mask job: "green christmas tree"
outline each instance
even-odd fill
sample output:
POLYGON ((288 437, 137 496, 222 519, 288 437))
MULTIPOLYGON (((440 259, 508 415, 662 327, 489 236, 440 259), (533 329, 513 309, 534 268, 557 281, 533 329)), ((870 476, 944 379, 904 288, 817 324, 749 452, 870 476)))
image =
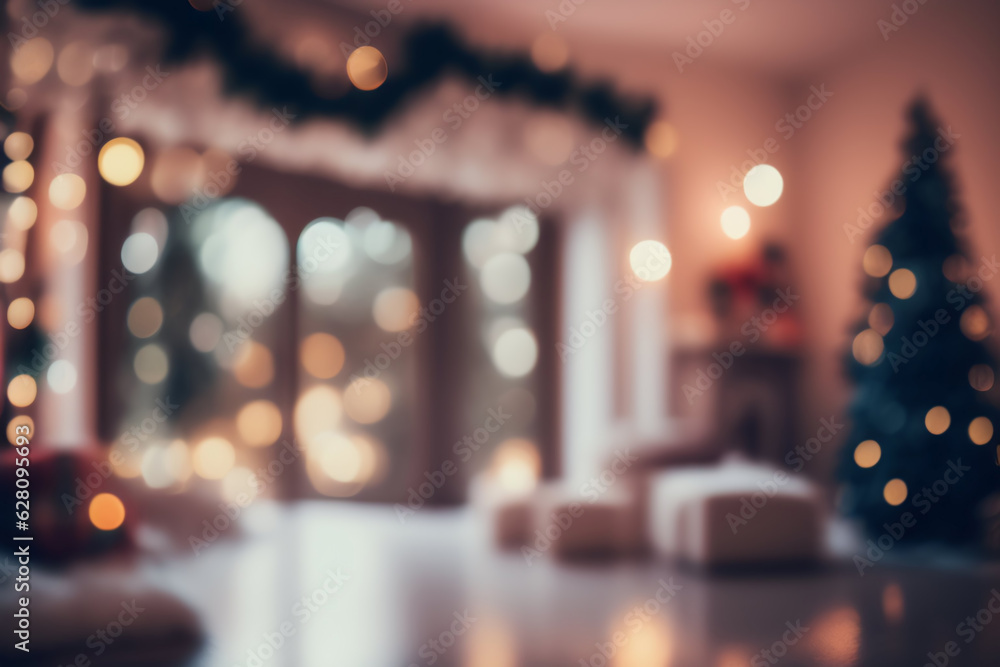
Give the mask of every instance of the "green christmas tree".
POLYGON ((956 234, 962 223, 951 176, 945 166, 954 149, 954 134, 935 120, 926 102, 920 98, 909 108, 910 133, 903 145, 905 162, 900 177, 878 196, 890 220, 864 254, 866 308, 847 356, 847 371, 857 387, 851 405, 852 432, 844 450, 839 473, 844 484, 840 507, 847 515, 859 518, 871 536, 880 535, 905 518, 903 543, 934 541, 965 543, 979 539, 981 529, 979 503, 1000 489, 1000 469, 995 464, 997 444, 993 425, 1000 425, 995 378, 996 363, 987 346, 993 328, 982 302, 986 284, 1000 272, 995 255, 969 254, 956 234))

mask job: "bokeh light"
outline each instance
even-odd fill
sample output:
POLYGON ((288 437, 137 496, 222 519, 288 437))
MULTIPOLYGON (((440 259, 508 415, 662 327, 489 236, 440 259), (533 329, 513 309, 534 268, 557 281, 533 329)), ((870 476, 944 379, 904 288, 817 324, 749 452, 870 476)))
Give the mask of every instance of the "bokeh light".
POLYGON ((763 207, 773 205, 780 197, 783 190, 783 179, 779 171, 771 165, 761 164, 752 168, 746 175, 743 182, 744 192, 748 200, 755 205, 763 207))
POLYGON ((3 187, 7 192, 14 193, 21 193, 28 189, 34 181, 34 169, 30 163, 22 160, 12 162, 3 168, 2 177, 3 187))
POLYGON ((34 421, 30 416, 21 414, 11 418, 7 425, 6 434, 8 442, 12 445, 16 445, 18 436, 23 436, 32 439, 35 431, 34 421))
POLYGON ((51 68, 54 60, 54 50, 51 42, 43 37, 35 37, 22 44, 10 54, 10 65, 12 73, 22 82, 26 84, 32 84, 42 79, 51 68))
POLYGON ((345 351, 341 342, 333 335, 321 332, 310 335, 301 342, 299 353, 300 363, 309 374, 319 379, 329 379, 335 377, 343 367, 345 359, 345 351))
POLYGON ((143 454, 140 468, 143 479, 147 486, 154 489, 165 489, 179 485, 186 481, 191 477, 193 470, 191 455, 185 442, 181 440, 175 440, 168 444, 158 443, 148 448, 143 454))
POLYGON ((192 459, 194 471, 199 477, 212 480, 222 479, 235 463, 235 450, 229 441, 221 437, 210 437, 198 443, 194 450, 192 459))
POLYGON ((18 196, 11 204, 7 212, 7 221, 13 227, 20 230, 26 230, 31 228, 34 224, 37 218, 38 209, 34 200, 26 196, 18 196))
POLYGON ((49 236, 52 246, 61 256, 61 263, 65 266, 72 266, 82 261, 88 248, 89 234, 85 225, 78 220, 60 219, 50 229, 49 236))
POLYGON ((365 252, 372 260, 385 265, 395 265, 411 255, 412 241, 409 233, 399 225, 379 219, 368 224, 364 230, 363 244, 365 252))
POLYGON ((224 324, 218 316, 212 313, 204 312, 194 318, 189 328, 189 338, 193 347, 200 352, 210 352, 215 349, 223 334, 224 324))
POLYGON ((951 417, 949 411, 943 406, 935 406, 928 411, 925 416, 925 425, 927 429, 931 434, 938 435, 942 434, 949 428, 951 421, 951 417))
POLYGON ((144 232, 130 234, 122 245, 121 256, 124 267, 133 274, 142 274, 150 270, 155 264, 159 255, 159 247, 153 236, 144 232))
POLYGON ((865 329, 858 334, 854 339, 852 345, 852 352, 855 359, 860 363, 866 365, 871 365, 875 363, 880 359, 884 349, 884 343, 881 335, 873 329, 865 329))
POLYGON ((86 185, 83 179, 79 175, 71 173, 64 173, 54 177, 50 183, 48 192, 50 201, 55 207, 64 210, 69 211, 81 206, 86 196, 86 185))
POLYGON ((74 365, 70 361, 63 359, 52 361, 46 373, 46 379, 48 384, 52 391, 58 394, 67 394, 76 386, 77 378, 77 371, 74 365))
POLYGON ((391 408, 392 400, 391 393, 388 386, 377 378, 358 377, 345 388, 342 398, 344 411, 353 420, 362 424, 373 424, 384 418, 391 408))
POLYGON ((883 496, 885 500, 889 505, 896 506, 900 505, 905 501, 908 496, 908 491, 907 486, 904 481, 898 478, 894 478, 885 484, 883 491, 883 496))
POLYGON ((270 445, 277 441, 281 434, 283 422, 279 408, 272 402, 268 400, 256 400, 248 403, 241 408, 236 417, 236 425, 239 435, 246 444, 255 447, 262 447, 270 445))
POLYGON ((293 417, 295 434, 299 441, 308 445, 319 433, 326 431, 333 431, 339 426, 341 418, 341 399, 336 390, 325 385, 315 385, 302 393, 296 404, 293 417))
POLYGON ((127 323, 130 332, 138 338, 147 338, 153 336, 161 327, 163 320, 163 311, 158 301, 151 297, 142 297, 132 304, 128 312, 127 323))
POLYGON ((346 68, 349 79, 356 88, 365 91, 371 91, 382 85, 386 79, 388 72, 386 60, 379 50, 371 46, 362 46, 351 53, 347 61, 346 68))
POLYGON ((868 322, 869 326, 881 335, 884 336, 890 331, 894 323, 894 314, 890 306, 885 303, 879 303, 874 305, 868 316, 868 322))
POLYGON ((91 522, 95 528, 105 531, 115 530, 124 523, 126 513, 124 505, 118 497, 110 493, 99 493, 91 500, 88 510, 88 514, 91 522))
POLYGON ((7 397, 9 402, 16 407, 27 407, 33 403, 37 394, 37 385, 33 377, 26 374, 22 374, 14 377, 7 386, 7 397))
POLYGON ((990 419, 984 416, 980 416, 972 420, 968 428, 968 434, 971 441, 977 445, 984 445, 990 442, 993 436, 994 428, 990 419))
POLYGON ((7 311, 7 318, 9 325, 16 329, 24 329, 33 321, 35 312, 34 302, 30 299, 26 297, 20 297, 12 301, 9 305, 7 311))
POLYGON ((879 444, 874 440, 869 439, 858 444, 854 452, 854 459, 857 465, 862 468, 870 468, 877 464, 881 457, 881 449, 879 444))
POLYGON ((532 442, 523 438, 512 438, 504 441, 499 444, 493 454, 490 468, 498 483, 506 492, 516 494, 525 494, 531 491, 536 485, 541 474, 541 460, 538 450, 532 442))
POLYGON ((990 318, 984 309, 978 305, 970 305, 962 314, 960 318, 960 327, 963 334, 971 340, 976 341, 982 340, 988 336, 991 330, 990 318))
POLYGON ((34 147, 34 142, 32 136, 24 132, 12 132, 4 141, 3 146, 4 152, 11 161, 22 161, 27 159, 30 155, 34 147))
POLYGON ((884 246, 876 244, 869 247, 865 252, 863 256, 863 268, 866 273, 873 277, 882 277, 888 274, 893 264, 893 259, 889 250, 884 246))
POLYGON ((751 220, 748 212, 742 206, 730 206, 722 212, 720 219, 722 229, 726 236, 735 240, 743 237, 749 232, 751 225, 751 220))
POLYGON ((326 475, 335 481, 343 483, 352 483, 359 479, 363 466, 362 454, 355 442, 340 433, 326 432, 316 439, 311 448, 311 452, 326 475))
POLYGON ((390 287, 379 292, 374 300, 372 313, 375 323, 383 330, 389 332, 397 332, 406 330, 414 323, 420 308, 418 297, 412 290, 399 287, 390 287))
POLYGON ((522 254, 527 254, 537 245, 540 235, 540 229, 537 216, 528 208, 524 206, 512 206, 501 213, 494 228, 497 243, 505 249, 522 254))
POLYGON ((495 367, 506 377, 522 377, 533 370, 537 361, 538 347, 535 337, 532 332, 525 328, 511 328, 499 335, 494 343, 491 356, 495 367))
POLYGON ((983 364, 977 364, 970 368, 969 375, 969 382, 971 387, 976 390, 983 392, 988 391, 993 387, 995 379, 994 371, 990 366, 983 364))
POLYGON ((521 300, 528 292, 531 282, 531 271, 526 259, 520 254, 506 252, 495 255, 483 265, 480 276, 481 287, 488 298, 498 304, 510 304, 521 300))
POLYGON ((268 385, 272 381, 274 373, 274 361, 270 349, 255 341, 248 341, 241 345, 237 352, 232 370, 235 378, 241 385, 251 388, 260 388, 268 385))
POLYGON ((14 248, 8 248, 0 252, 0 282, 7 283, 12 283, 17 281, 23 276, 25 268, 25 260, 23 254, 18 250, 14 248))
POLYGON ((889 279, 889 287, 892 294, 899 299, 908 299, 913 295, 917 287, 917 282, 914 273, 908 269, 897 269, 890 274, 889 279))
POLYGON ((542 114, 531 117, 523 126, 524 138, 527 149, 538 161, 547 166, 556 166, 565 162, 569 157, 575 146, 573 128, 565 116, 554 114, 542 114))
POLYGON ((121 186, 129 185, 137 179, 143 170, 145 159, 143 150, 139 144, 132 139, 124 137, 118 137, 107 142, 101 149, 98 156, 98 168, 103 179, 112 185, 121 186))
POLYGON ((62 48, 56 63, 57 74, 62 81, 68 85, 75 86, 83 86, 90 82, 94 73, 93 50, 88 44, 81 42, 73 42, 62 48))
POLYGON ((655 240, 644 240, 637 243, 631 250, 629 256, 630 265, 635 276, 640 280, 646 282, 655 282, 665 277, 669 272, 672 265, 672 256, 664 244, 655 240))
POLYGON ((163 348, 157 344, 147 344, 137 351, 133 365, 135 374, 144 384, 158 384, 165 379, 169 371, 169 359, 163 348))

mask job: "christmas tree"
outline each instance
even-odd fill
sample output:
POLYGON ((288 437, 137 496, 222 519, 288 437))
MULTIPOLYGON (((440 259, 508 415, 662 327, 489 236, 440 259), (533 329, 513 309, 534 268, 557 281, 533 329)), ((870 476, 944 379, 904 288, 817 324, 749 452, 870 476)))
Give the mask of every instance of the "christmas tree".
POLYGON ((871 537, 887 534, 906 543, 933 541, 968 543, 981 534, 980 503, 1000 489, 1000 471, 994 463, 997 446, 993 425, 1000 424, 994 384, 996 364, 987 346, 993 327, 982 304, 985 285, 1000 271, 995 255, 970 255, 956 234, 963 222, 947 167, 957 135, 935 120, 925 100, 918 100, 909 108, 910 133, 903 145, 905 160, 900 177, 879 194, 867 212, 891 218, 864 253, 864 292, 867 302, 847 359, 848 376, 857 384, 851 407, 852 431, 844 449, 839 475, 844 483, 841 507, 846 514, 860 519, 871 537))

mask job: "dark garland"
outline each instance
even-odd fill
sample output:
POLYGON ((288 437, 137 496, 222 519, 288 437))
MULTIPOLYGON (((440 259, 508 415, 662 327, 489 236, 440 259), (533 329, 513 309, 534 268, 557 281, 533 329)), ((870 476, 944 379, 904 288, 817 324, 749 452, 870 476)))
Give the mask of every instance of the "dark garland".
POLYGON ((500 96, 521 96, 540 106, 576 112, 594 124, 603 125, 607 119, 619 118, 624 126, 623 135, 634 145, 641 147, 646 129, 656 116, 656 103, 650 99, 628 99, 616 94, 607 82, 585 84, 570 70, 547 74, 538 70, 527 56, 487 53, 468 47, 445 25, 424 25, 415 27, 406 35, 400 64, 390 63, 390 76, 377 90, 365 92, 351 87, 339 97, 328 98, 317 95, 310 82, 310 73, 289 63, 271 49, 253 39, 239 11, 227 12, 222 22, 215 12, 199 12, 183 0, 75 0, 75 5, 86 12, 131 11, 159 23, 166 32, 167 42, 164 57, 167 64, 183 63, 207 52, 221 65, 227 94, 247 95, 262 107, 287 106, 300 118, 322 116, 347 120, 371 136, 411 97, 447 73, 458 73, 471 81, 490 76, 501 84, 495 91, 500 96))

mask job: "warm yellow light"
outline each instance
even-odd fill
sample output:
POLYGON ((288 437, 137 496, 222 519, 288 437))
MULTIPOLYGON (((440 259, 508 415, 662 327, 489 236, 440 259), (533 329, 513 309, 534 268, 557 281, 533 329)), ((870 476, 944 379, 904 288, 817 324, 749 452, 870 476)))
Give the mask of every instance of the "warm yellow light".
POLYGON ((78 207, 84 201, 86 194, 86 186, 84 181, 80 176, 70 173, 66 173, 56 176, 51 182, 49 188, 49 199, 54 206, 63 210, 72 210, 78 207))
POLYGON ((883 491, 883 495, 886 502, 893 506, 897 506, 903 503, 908 496, 908 491, 907 486, 903 480, 896 478, 886 483, 883 491))
POLYGON ((771 165, 761 164, 752 168, 746 175, 743 183, 745 195, 750 202, 761 207, 769 206, 775 203, 780 197, 783 191, 783 179, 779 171, 771 165))
POLYGON ((672 256, 664 244, 655 240, 644 240, 637 243, 631 250, 629 256, 630 265, 635 276, 640 280, 646 282, 655 282, 665 277, 670 271, 672 264, 672 256))
POLYGON ((33 301, 26 297, 21 297, 12 301, 9 305, 7 311, 7 316, 8 322, 14 329, 25 329, 33 320, 35 312, 35 307, 33 301))
POLYGON ((145 158, 142 148, 136 141, 125 137, 119 137, 109 141, 101 148, 98 158, 98 168, 101 175, 107 182, 117 186, 125 186, 135 181, 143 170, 145 158))
POLYGON ((647 151, 654 156, 661 159, 666 159, 672 156, 676 151, 679 141, 679 136, 675 127, 667 121, 658 121, 651 124, 646 132, 644 140, 647 151))
POLYGON ((4 151, 8 158, 13 161, 26 160, 30 155, 34 146, 33 138, 28 134, 24 132, 12 132, 5 140, 3 145, 4 151))
POLYGON ((100 493, 94 497, 89 506, 88 512, 91 522, 97 529, 107 531, 115 530, 122 525, 125 519, 125 507, 121 500, 116 496, 110 493, 100 493))
POLYGON ((906 299, 911 297, 917 288, 917 283, 916 278, 913 272, 907 269, 898 269, 890 274, 889 279, 889 287, 892 294, 899 299, 906 299))
POLYGON ((884 350, 884 343, 881 335, 873 329, 866 329, 855 336, 852 346, 853 357, 860 363, 866 365, 871 365, 877 362, 880 358, 884 350))
POLYGON ((363 467, 363 461, 362 454, 355 442, 341 434, 333 433, 324 433, 314 444, 312 452, 324 473, 335 481, 343 483, 350 483, 358 480, 363 467))
POLYGON ((23 160, 12 162, 3 168, 2 176, 3 186, 6 191, 12 193, 18 193, 23 192, 31 186, 34 180, 34 170, 31 164, 23 160))
POLYGON ((11 72, 25 84, 32 84, 42 79, 47 73, 51 67, 54 59, 54 50, 52 44, 46 39, 42 37, 36 37, 26 42, 13 50, 10 59, 11 72))
POLYGON ((222 479, 235 463, 235 450, 229 441, 220 437, 210 437, 200 442, 195 448, 193 454, 193 465, 195 473, 202 478, 214 480, 222 479))
POLYGON ((500 443, 492 456, 491 469, 501 487, 508 492, 520 494, 530 492, 536 485, 541 473, 541 458, 535 445, 531 441, 521 438, 511 438, 500 443))
POLYGON ((386 79, 388 73, 386 60, 379 50, 371 46, 362 46, 351 53, 348 58, 346 67, 348 76, 354 86, 361 90, 370 91, 375 89, 382 85, 386 79))
POLYGON ((945 432, 949 428, 951 419, 949 411, 943 406, 935 406, 928 411, 925 416, 925 425, 928 431, 935 435, 939 435, 945 432))
POLYGON ((37 217, 37 206, 32 198, 25 196, 18 196, 11 204, 7 213, 7 221, 14 228, 22 230, 27 230, 33 226, 37 217))
POLYGON ((991 367, 983 364, 978 364, 969 369, 969 382, 971 387, 978 391, 984 392, 990 390, 994 384, 994 373, 991 367))
POLYGON ((342 408, 340 395, 333 388, 323 385, 315 385, 301 394, 296 404, 293 417, 295 434, 298 440, 307 445, 321 432, 334 430, 339 426, 342 408))
POLYGON ((281 434, 282 426, 281 412, 275 404, 267 400, 255 400, 244 405, 237 414, 236 421, 236 427, 241 437, 246 444, 256 447, 262 447, 270 445, 277 441, 281 434))
POLYGON ((984 445, 990 442, 993 436, 994 428, 991 420, 983 416, 975 418, 971 421, 968 429, 968 433, 971 441, 977 445, 984 445))
POLYGON ((274 370, 273 357, 269 349, 263 345, 254 341, 248 341, 242 345, 237 353, 233 369, 234 376, 238 382, 244 386, 252 388, 259 388, 269 385, 273 378, 274 370))
POLYGON ((884 303, 879 303, 874 305, 869 314, 868 320, 869 326, 881 335, 884 336, 890 331, 894 323, 894 314, 890 306, 884 303))
POLYGON ((970 305, 962 314, 960 320, 960 328, 964 335, 971 340, 978 341, 988 336, 990 332, 990 318, 984 309, 978 305, 970 305))
POLYGON ((329 379, 336 376, 342 368, 345 360, 345 353, 343 345, 335 336, 325 333, 313 333, 303 340, 300 346, 300 362, 305 370, 314 377, 321 379, 329 379))
POLYGON ((892 266, 893 260, 890 252, 886 247, 876 244, 869 247, 865 252, 863 258, 863 267, 865 272, 872 277, 882 277, 888 274, 892 266))
POLYGON ((163 321, 163 311, 158 301, 151 297, 144 297, 137 300, 130 308, 127 319, 128 328, 132 334, 139 338, 147 338, 159 331, 163 321))
POLYGON ((136 376, 143 382, 147 384, 158 384, 165 379, 169 371, 169 359, 162 347, 156 344, 148 344, 139 349, 135 357, 133 366, 136 376))
POLYGON ((538 343, 532 331, 523 327, 515 327, 505 330, 496 338, 491 351, 492 360, 496 368, 506 377, 522 377, 534 370, 538 357, 538 343))
POLYGON ((415 293, 411 290, 399 287, 390 287, 379 292, 374 301, 372 314, 376 324, 385 331, 392 332, 404 331, 410 327, 414 322, 419 310, 419 301, 415 293))
POLYGON ((881 457, 881 449, 879 444, 874 440, 865 440, 857 445, 854 452, 854 459, 857 465, 862 468, 870 468, 877 464, 881 457))
POLYGON ((21 252, 13 248, 8 248, 0 252, 0 282, 7 283, 12 283, 17 281, 23 276, 25 268, 25 260, 21 252))
POLYGON ((14 417, 7 424, 6 434, 8 441, 11 445, 17 445, 17 438, 20 436, 28 437, 29 441, 34 437, 35 428, 33 420, 30 416, 21 414, 14 417))
POLYGON ((750 231, 751 221, 749 214, 743 207, 737 206, 732 206, 725 209, 721 215, 720 220, 723 231, 730 239, 738 239, 743 237, 750 231))
POLYGON ((384 418, 391 408, 391 393, 387 385, 379 379, 360 377, 350 383, 343 393, 343 404, 344 410, 351 419, 362 424, 371 424, 379 421, 384 418))

